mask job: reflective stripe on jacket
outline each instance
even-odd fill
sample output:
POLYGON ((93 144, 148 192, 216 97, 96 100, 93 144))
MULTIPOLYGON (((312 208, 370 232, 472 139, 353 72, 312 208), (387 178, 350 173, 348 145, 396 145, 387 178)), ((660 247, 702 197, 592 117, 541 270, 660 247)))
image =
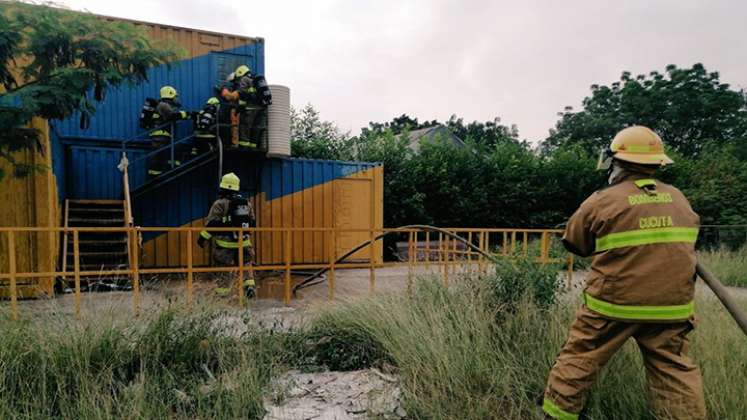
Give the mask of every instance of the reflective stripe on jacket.
POLYGON ((568 222, 563 239, 564 243, 569 250, 581 256, 593 255, 591 269, 586 281, 585 302, 588 308, 606 317, 625 320, 672 321, 687 319, 693 315, 694 282, 696 258, 694 246, 698 235, 699 218, 683 194, 674 187, 639 174, 627 174, 621 182, 596 192, 584 202, 568 222))

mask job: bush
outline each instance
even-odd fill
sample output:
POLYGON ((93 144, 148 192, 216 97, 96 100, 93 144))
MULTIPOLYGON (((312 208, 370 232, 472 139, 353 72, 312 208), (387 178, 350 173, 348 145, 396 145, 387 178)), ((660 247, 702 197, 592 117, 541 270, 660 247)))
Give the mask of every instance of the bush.
POLYGON ((516 312, 518 306, 527 297, 541 308, 547 308, 556 303, 558 294, 562 287, 562 282, 558 272, 563 268, 557 264, 539 264, 531 257, 525 257, 517 254, 506 258, 502 258, 495 266, 494 274, 485 278, 486 288, 491 304, 495 305, 510 313, 516 312))

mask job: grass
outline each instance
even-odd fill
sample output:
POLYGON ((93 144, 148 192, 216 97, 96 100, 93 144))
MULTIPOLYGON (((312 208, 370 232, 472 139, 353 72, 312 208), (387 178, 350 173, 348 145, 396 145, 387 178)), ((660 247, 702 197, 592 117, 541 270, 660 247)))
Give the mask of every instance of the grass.
POLYGON ((0 329, 2 344, 0 348, 0 418, 79 418, 83 419, 148 418, 260 418, 262 414, 262 389, 270 378, 277 360, 273 352, 277 340, 264 340, 261 334, 251 334, 238 338, 222 335, 215 321, 223 315, 216 312, 187 317, 178 309, 168 309, 142 320, 134 326, 105 322, 63 322, 52 317, 25 323, 3 323, 0 329))
POLYGON ((712 270, 716 277, 725 284, 730 286, 747 287, 747 244, 734 251, 724 247, 719 249, 703 251, 699 252, 699 260, 712 270))
MULTIPOLYGON (((560 289, 542 266, 526 266, 518 263, 494 276, 456 278, 448 291, 435 279, 421 278, 411 294, 387 294, 325 307, 302 329, 290 332, 274 332, 249 326, 239 337, 221 331, 227 313, 214 310, 189 314, 172 307, 140 319, 135 325, 106 321, 67 322, 51 316, 33 321, 0 323, 0 418, 66 418, 95 419, 124 418, 263 418, 262 399, 270 379, 287 368, 351 370, 391 364, 400 376, 405 407, 413 419, 541 419, 536 401, 541 395, 550 366, 563 343, 579 300, 567 295, 555 296, 560 289), (503 289, 495 287, 499 278, 511 275, 514 287, 503 289), (518 296, 512 292, 517 288, 525 291, 518 296)), ((744 392, 747 387, 747 347, 745 338, 710 294, 698 292, 699 327, 692 335, 692 352, 703 372, 710 417, 721 419, 741 419, 747 410, 744 392)), ((630 341, 605 369, 591 395, 586 413, 590 419, 652 419, 645 400, 644 370, 636 346, 630 341)), ((232 321, 250 325, 232 314, 232 321)))

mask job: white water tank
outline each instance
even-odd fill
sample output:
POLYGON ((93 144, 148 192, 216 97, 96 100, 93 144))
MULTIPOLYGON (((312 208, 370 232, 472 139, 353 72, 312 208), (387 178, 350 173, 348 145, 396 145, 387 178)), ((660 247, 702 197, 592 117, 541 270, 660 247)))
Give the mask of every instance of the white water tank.
POLYGON ((290 91, 287 86, 277 85, 268 85, 272 95, 272 104, 268 108, 268 150, 267 155, 273 157, 285 157, 290 156, 291 152, 290 143, 290 91))

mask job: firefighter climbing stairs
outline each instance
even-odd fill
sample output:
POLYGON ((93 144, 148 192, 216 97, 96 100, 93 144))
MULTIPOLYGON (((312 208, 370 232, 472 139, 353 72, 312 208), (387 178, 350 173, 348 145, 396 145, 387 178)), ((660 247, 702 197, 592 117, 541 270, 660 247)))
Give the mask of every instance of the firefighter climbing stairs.
MULTIPOLYGON (((123 232, 109 232, 79 231, 78 244, 80 261, 79 266, 81 271, 98 271, 103 273, 107 271, 128 268, 127 234, 123 232)), ((125 212, 125 205, 123 200, 78 200, 68 199, 65 203, 64 227, 97 227, 101 228, 126 227, 125 212)), ((71 272, 74 265, 74 238, 72 233, 65 233, 63 245, 63 271, 71 272)), ((119 284, 127 280, 127 276, 97 275, 82 276, 83 281, 90 287, 93 283, 106 284, 119 284)), ((69 277, 65 281, 69 282, 73 279, 69 277)))

